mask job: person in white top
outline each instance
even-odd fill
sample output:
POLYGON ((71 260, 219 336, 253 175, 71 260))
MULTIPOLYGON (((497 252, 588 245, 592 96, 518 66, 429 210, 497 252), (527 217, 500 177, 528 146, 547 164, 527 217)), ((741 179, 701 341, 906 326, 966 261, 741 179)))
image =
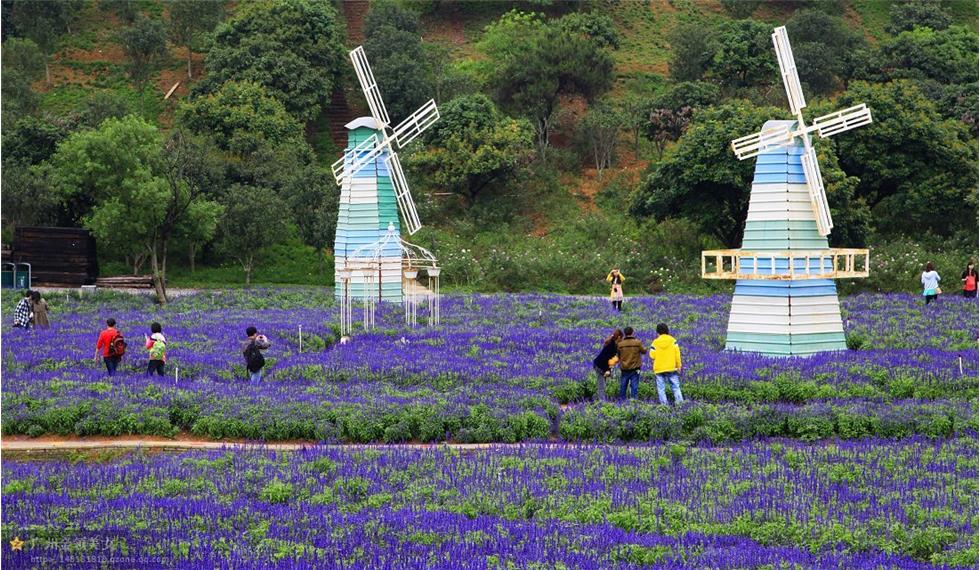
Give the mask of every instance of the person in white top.
POLYGON ((923 288, 923 294, 925 298, 925 304, 927 305, 931 302, 936 300, 941 291, 939 286, 940 276, 935 270, 932 262, 928 262, 921 276, 921 281, 923 288))

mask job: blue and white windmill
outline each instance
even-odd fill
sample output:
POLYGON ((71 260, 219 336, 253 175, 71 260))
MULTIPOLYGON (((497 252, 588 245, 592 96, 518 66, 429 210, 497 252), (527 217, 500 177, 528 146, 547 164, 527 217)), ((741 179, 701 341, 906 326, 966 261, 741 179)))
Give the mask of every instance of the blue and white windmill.
POLYGON ((364 298, 370 295, 384 301, 401 302, 403 295, 402 253, 395 240, 386 239, 390 227, 400 234, 399 212, 409 235, 417 232, 422 226, 395 148, 402 148, 416 138, 440 117, 434 100, 430 100, 409 117, 393 128, 363 48, 359 46, 349 54, 372 115, 359 118, 347 124, 348 144, 343 156, 332 165, 333 174, 341 191, 334 250, 336 294, 338 298, 344 295, 341 283, 347 281, 350 296, 364 298), (388 244, 380 257, 369 257, 365 252, 377 253, 373 244, 388 244), (365 275, 370 266, 374 275, 365 275))
POLYGON ((868 249, 829 248, 827 238, 833 225, 817 160, 810 137, 813 132, 825 138, 872 122, 870 110, 863 104, 817 118, 808 127, 801 112, 806 105, 785 27, 778 27, 772 36, 783 82, 796 121, 768 120, 760 132, 731 141, 732 148, 739 160, 756 157, 756 165, 741 250, 702 251, 702 277, 712 279, 736 279, 727 332, 726 349, 777 355, 798 355, 847 349, 834 279, 868 277, 868 249))

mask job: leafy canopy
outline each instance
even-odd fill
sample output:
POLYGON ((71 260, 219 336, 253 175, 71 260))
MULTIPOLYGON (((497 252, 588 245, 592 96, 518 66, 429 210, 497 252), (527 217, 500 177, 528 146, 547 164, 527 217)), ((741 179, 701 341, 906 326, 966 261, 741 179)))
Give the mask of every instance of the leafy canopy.
POLYGON ((226 81, 251 81, 261 84, 274 97, 284 104, 287 110, 299 120, 308 121, 316 117, 336 86, 346 60, 344 51, 344 29, 335 10, 329 3, 310 0, 263 0, 243 4, 234 19, 219 24, 214 33, 214 42, 206 57, 207 74, 197 88, 199 92, 207 93, 219 90, 226 81))

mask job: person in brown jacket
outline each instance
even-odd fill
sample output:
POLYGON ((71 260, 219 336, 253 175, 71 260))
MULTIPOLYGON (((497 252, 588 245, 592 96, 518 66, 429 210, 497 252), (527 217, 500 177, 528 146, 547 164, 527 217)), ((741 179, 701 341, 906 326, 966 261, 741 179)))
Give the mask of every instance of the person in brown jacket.
POLYGON ((38 291, 33 291, 31 295, 34 317, 34 326, 41 328, 48 328, 50 325, 48 315, 48 306, 46 302, 38 291))
POLYGON ((635 399, 638 397, 639 373, 643 356, 648 350, 634 335, 634 329, 626 326, 623 331, 624 337, 617 344, 617 350, 621 372, 619 397, 622 400, 627 398, 627 386, 629 386, 631 397, 635 399))

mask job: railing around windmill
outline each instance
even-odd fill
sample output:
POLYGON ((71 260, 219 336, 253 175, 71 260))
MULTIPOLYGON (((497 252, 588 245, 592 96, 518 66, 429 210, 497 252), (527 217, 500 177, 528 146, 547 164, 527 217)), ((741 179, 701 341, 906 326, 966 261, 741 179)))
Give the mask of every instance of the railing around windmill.
POLYGON ((756 252, 736 249, 703 251, 701 261, 702 278, 709 279, 786 280, 864 278, 869 276, 869 249, 833 248, 813 251, 796 250, 756 252))

